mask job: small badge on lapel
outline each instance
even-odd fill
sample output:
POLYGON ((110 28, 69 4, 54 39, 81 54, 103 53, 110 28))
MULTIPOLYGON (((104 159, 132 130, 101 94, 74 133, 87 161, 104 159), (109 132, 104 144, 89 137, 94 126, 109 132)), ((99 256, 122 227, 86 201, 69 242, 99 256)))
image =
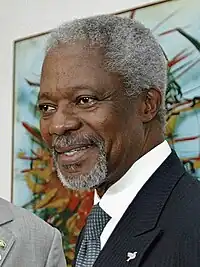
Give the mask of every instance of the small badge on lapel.
POLYGON ((128 262, 136 258, 137 252, 128 252, 127 254, 127 258, 128 257, 126 261, 128 262))
POLYGON ((0 239, 0 249, 5 249, 6 247, 6 242, 5 241, 0 239))

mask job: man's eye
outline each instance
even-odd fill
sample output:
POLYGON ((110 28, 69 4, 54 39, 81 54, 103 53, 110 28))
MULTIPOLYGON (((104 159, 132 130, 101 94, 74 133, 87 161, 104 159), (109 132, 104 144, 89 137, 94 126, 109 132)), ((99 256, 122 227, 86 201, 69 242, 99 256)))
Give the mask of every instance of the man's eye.
POLYGON ((95 99, 91 97, 82 97, 78 99, 78 104, 81 105, 90 106, 96 103, 96 99, 95 99))
POLYGON ((42 104, 40 105, 39 106, 39 110, 43 113, 45 114, 48 113, 52 112, 56 109, 54 107, 46 104, 42 104))

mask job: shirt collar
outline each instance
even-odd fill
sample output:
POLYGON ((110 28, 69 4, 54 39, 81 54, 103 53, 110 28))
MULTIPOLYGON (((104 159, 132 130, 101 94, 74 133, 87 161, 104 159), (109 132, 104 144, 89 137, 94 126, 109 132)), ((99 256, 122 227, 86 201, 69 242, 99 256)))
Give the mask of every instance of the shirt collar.
POLYGON ((111 217, 116 219, 121 217, 132 201, 143 186, 151 176, 170 154, 171 153, 171 149, 166 140, 151 150, 134 163, 131 168, 127 171, 125 175, 108 189, 101 199, 100 199, 95 191, 94 204, 99 203, 100 207, 111 217))

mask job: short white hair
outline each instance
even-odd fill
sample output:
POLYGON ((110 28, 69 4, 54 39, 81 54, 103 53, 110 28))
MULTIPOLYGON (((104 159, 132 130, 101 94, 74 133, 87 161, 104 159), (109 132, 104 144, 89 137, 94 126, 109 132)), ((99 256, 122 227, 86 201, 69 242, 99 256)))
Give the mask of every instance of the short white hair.
POLYGON ((92 17, 74 20, 63 24, 51 32, 47 47, 47 54, 50 49, 57 47, 61 44, 73 43, 84 40, 88 41, 90 45, 97 45, 103 49, 106 60, 104 66, 108 71, 117 72, 122 77, 126 93, 130 96, 137 96, 143 92, 150 89, 156 89, 160 91, 162 96, 162 103, 158 112, 158 117, 161 123, 165 123, 165 95, 167 83, 167 63, 161 47, 149 29, 139 22, 133 19, 121 17, 113 15, 100 15, 92 17))

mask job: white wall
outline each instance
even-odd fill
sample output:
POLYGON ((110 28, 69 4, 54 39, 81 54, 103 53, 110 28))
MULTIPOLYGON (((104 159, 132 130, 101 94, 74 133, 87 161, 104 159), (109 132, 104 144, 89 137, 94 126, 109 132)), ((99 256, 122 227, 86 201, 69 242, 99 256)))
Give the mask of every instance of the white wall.
POLYGON ((158 0, 115 0, 72 0, 0 0, 0 32, 1 36, 0 41, 0 196, 8 200, 11 200, 11 185, 12 141, 12 99, 13 87, 12 83, 13 61, 13 41, 17 39, 43 32, 47 31, 55 27, 59 24, 65 21, 80 17, 85 17, 97 14, 107 13, 111 13, 123 10, 147 3, 160 1, 158 0))

